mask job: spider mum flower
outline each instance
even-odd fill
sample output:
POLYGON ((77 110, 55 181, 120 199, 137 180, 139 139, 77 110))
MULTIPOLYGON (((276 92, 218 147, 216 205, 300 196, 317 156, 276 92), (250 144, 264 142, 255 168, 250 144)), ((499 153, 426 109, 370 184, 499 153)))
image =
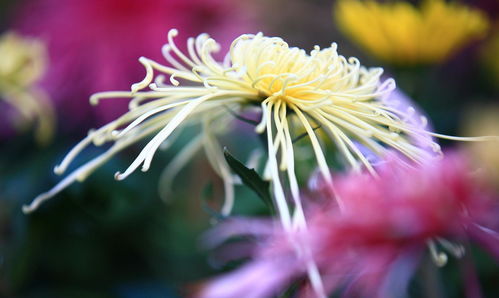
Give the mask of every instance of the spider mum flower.
POLYGON ((468 43, 484 36, 488 28, 489 24, 487 17, 481 11, 453 2, 447 2, 443 0, 424 0, 419 8, 405 1, 397 1, 382 3, 371 0, 364 1, 354 0, 340 0, 335 7, 334 13, 338 24, 343 31, 364 49, 380 60, 400 65, 429 64, 442 62, 468 43))
MULTIPOLYGON (((448 254, 461 258, 466 252, 461 244, 471 241, 483 246, 499 261, 498 205, 479 179, 471 174, 462 156, 451 154, 443 160, 415 168, 409 168, 403 163, 390 161, 379 168, 379 177, 363 174, 352 174, 336 179, 335 191, 344 200, 341 211, 335 203, 310 209, 308 213, 308 231, 291 234, 273 222, 255 219, 229 219, 205 236, 210 245, 217 245, 232 236, 252 236, 253 244, 222 247, 222 255, 227 259, 250 255, 251 260, 240 268, 208 282, 201 293, 200 297, 268 297, 279 294, 295 282, 299 282, 306 272, 303 257, 296 253, 292 243, 301 242, 308 243, 323 280, 326 291, 329 295, 343 288, 345 297, 403 297, 405 289, 416 268, 421 255, 427 250, 438 266, 445 265, 448 254)), ((311 294, 306 286, 299 290, 307 297, 311 294)), ((321 196, 329 197, 331 192, 324 192, 321 196)))
POLYGON ((126 170, 116 174, 116 179, 122 180, 140 167, 145 171, 149 168, 157 149, 180 128, 193 123, 201 124, 203 128, 200 137, 215 169, 225 181, 227 198, 224 213, 229 213, 233 201, 232 180, 229 169, 217 145, 215 125, 226 129, 233 116, 228 110, 237 111, 247 107, 261 106, 262 115, 261 120, 256 127, 256 133, 265 133, 268 145, 267 174, 272 181, 278 209, 284 225, 290 226, 291 218, 280 180, 279 170, 286 171, 297 210, 301 209, 296 178, 293 145, 293 126, 299 125, 306 131, 322 174, 330 182, 331 178, 326 159, 313 127, 320 126, 336 144, 352 167, 359 169, 362 165, 374 174, 374 169, 352 140, 355 140, 376 154, 383 155, 388 148, 394 148, 410 159, 418 162, 431 158, 433 151, 439 152, 439 146, 431 140, 422 144, 416 141, 429 135, 442 136, 424 130, 425 119, 419 119, 422 124, 414 124, 414 109, 397 109, 385 99, 394 87, 393 79, 381 82, 382 68, 364 68, 356 58, 346 58, 338 54, 336 43, 325 49, 316 47, 308 54, 302 49, 289 47, 282 39, 261 34, 241 36, 234 41, 223 62, 216 61, 211 55, 219 50, 219 45, 206 34, 188 40, 186 54, 179 50, 173 39, 177 34, 177 30, 171 30, 168 35, 168 42, 161 51, 169 66, 143 57, 139 59, 146 69, 146 75, 143 81, 132 85, 131 91, 97 93, 90 99, 95 105, 102 99, 130 97, 129 111, 114 121, 92 132, 72 150, 55 170, 56 174, 62 174, 79 152, 91 144, 99 146, 108 143, 114 144, 110 149, 73 172, 50 191, 37 197, 30 206, 25 207, 26 212, 32 211, 43 201, 49 198, 76 180, 82 180, 116 153, 150 135, 155 135, 126 170))
MULTIPOLYGON (((8 32, 0 36, 0 80, 0 99, 5 103, 14 108, 15 112, 13 116, 13 123, 20 128, 37 121, 36 138, 39 142, 45 142, 50 139, 53 131, 54 118, 52 108, 45 93, 38 88, 36 84, 44 73, 46 68, 46 55, 44 45, 38 40, 24 37, 12 32, 8 32)), ((3 115, 4 118, 9 115, 3 115)))

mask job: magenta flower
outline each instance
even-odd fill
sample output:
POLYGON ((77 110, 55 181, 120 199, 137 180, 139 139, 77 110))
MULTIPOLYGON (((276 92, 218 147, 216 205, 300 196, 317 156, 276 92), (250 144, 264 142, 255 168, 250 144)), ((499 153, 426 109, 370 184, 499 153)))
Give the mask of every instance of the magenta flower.
POLYGON ((117 90, 128 89, 131 84, 142 80, 145 71, 137 61, 141 55, 154 59, 160 59, 158 50, 165 42, 167 29, 175 27, 183 29, 178 44, 184 44, 188 36, 196 36, 203 32, 208 32, 226 47, 237 36, 252 29, 248 22, 248 16, 237 0, 205 0, 199 1, 167 0, 38 0, 26 1, 26 5, 20 7, 15 26, 20 32, 47 40, 49 47, 51 62, 43 84, 57 104, 61 118, 74 127, 80 125, 82 121, 97 120, 99 125, 109 121, 124 113, 127 109, 127 102, 109 104, 104 101, 99 109, 95 109, 90 106, 88 99, 92 93, 104 90, 117 90))
MULTIPOLYGON (((254 246, 237 252, 245 252, 252 260, 234 272, 223 275, 206 284, 200 297, 267 297, 281 292, 305 276, 306 270, 304 260, 296 254, 292 243, 307 243, 321 274, 327 293, 342 291, 345 296, 392 297, 402 297, 423 253, 428 250, 437 265, 444 266, 448 255, 460 258, 466 253, 462 244, 472 241, 488 250, 495 258, 499 259, 498 209, 497 204, 483 187, 480 181, 470 171, 462 156, 450 154, 441 161, 412 168, 394 159, 379 167, 379 177, 363 174, 353 174, 336 178, 335 190, 342 203, 340 209, 337 204, 322 205, 308 208, 308 230, 289 235, 280 229, 278 225, 259 220, 237 219, 224 223, 207 236, 213 244, 217 244, 234 235, 241 236, 247 235, 255 237, 254 246)), ((309 285, 302 281, 299 293, 305 297, 314 296, 309 285)), ((331 198, 320 200, 320 196, 329 197, 330 193, 325 187, 314 201, 332 202, 331 198)), ((233 257, 229 246, 223 255, 229 258, 233 257)))

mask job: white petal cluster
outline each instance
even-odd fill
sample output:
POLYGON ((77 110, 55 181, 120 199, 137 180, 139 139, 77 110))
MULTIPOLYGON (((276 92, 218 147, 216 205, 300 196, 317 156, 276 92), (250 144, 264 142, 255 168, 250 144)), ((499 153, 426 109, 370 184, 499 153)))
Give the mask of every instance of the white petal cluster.
POLYGON ((178 48, 173 39, 179 33, 174 29, 168 33, 168 43, 161 49, 167 65, 143 57, 138 60, 145 66, 146 76, 142 81, 132 85, 131 91, 102 92, 92 96, 91 103, 96 105, 100 100, 112 98, 130 98, 129 111, 114 121, 92 132, 73 148, 54 171, 62 175, 77 155, 90 145, 100 146, 108 143, 112 146, 105 152, 74 171, 51 190, 37 197, 30 206, 25 207, 25 212, 33 211, 41 203, 77 180, 81 181, 118 152, 147 137, 153 136, 136 158, 125 171, 116 173, 116 179, 122 180, 139 168, 147 172, 157 150, 171 139, 181 128, 194 123, 201 124, 203 128, 200 134, 175 160, 167 175, 177 172, 199 148, 203 148, 215 170, 225 182, 226 200, 223 210, 224 214, 229 214, 233 200, 233 178, 221 152, 216 136, 230 128, 233 116, 228 110, 239 111, 247 107, 261 107, 261 119, 256 128, 257 133, 266 134, 268 146, 267 176, 272 180, 277 205, 284 224, 290 226, 294 220, 305 220, 289 211, 279 173, 286 170, 296 209, 301 210, 295 173, 294 139, 300 128, 308 137, 319 167, 326 180, 331 180, 324 152, 321 146, 321 137, 332 140, 352 167, 358 169, 363 166, 374 173, 371 163, 358 148, 359 143, 380 156, 389 148, 393 148, 417 162, 431 156, 426 148, 412 141, 414 136, 426 136, 431 133, 405 120, 410 116, 409 111, 397 110, 383 100, 396 86, 392 78, 381 82, 382 68, 364 68, 356 58, 346 58, 338 54, 336 43, 325 49, 315 47, 310 53, 298 48, 290 47, 281 38, 267 37, 260 33, 255 35, 242 35, 233 42, 223 61, 217 61, 213 56, 221 47, 206 34, 188 40, 185 54, 178 48), (320 136, 314 127, 324 132, 320 136))

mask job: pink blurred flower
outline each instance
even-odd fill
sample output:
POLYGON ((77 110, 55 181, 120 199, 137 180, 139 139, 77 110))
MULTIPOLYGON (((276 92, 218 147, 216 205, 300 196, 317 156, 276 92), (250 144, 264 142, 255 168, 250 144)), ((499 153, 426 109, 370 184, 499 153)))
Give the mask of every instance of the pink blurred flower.
POLYGON ((199 1, 171 0, 38 0, 26 1, 24 5, 20 6, 15 25, 23 34, 34 35, 46 40, 49 46, 51 64, 43 84, 57 104, 62 119, 74 128, 84 121, 97 121, 99 125, 112 120, 126 111, 127 101, 116 109, 116 103, 109 104, 102 102, 103 107, 95 109, 90 106, 88 99, 91 94, 103 90, 116 90, 129 89, 131 84, 142 80, 144 74, 143 67, 136 61, 141 55, 156 60, 161 58, 160 48, 165 43, 168 30, 174 27, 182 32, 178 44, 185 44, 181 39, 207 32, 214 37, 225 46, 237 36, 251 29, 248 13, 237 0, 205 0, 199 1))
MULTIPOLYGON (((289 235, 273 222, 250 219, 234 219, 222 224, 206 236, 213 246, 232 236, 255 236, 254 246, 237 251, 251 257, 251 261, 235 271, 221 276, 205 285, 200 297, 267 297, 281 292, 305 275, 306 271, 303 260, 295 254, 290 240, 307 242, 321 273, 326 290, 331 293, 341 290, 346 297, 402 297, 405 293, 406 287, 418 265, 419 260, 427 248, 437 265, 444 265, 448 254, 461 258, 464 250, 460 243, 473 241, 487 249, 495 258, 499 259, 498 209, 496 204, 477 178, 471 174, 462 156, 450 153, 444 160, 412 168, 394 160, 379 167, 379 177, 362 174, 353 174, 336 178, 335 191, 343 202, 341 210, 334 204, 316 206, 308 209, 308 231, 289 235)), ((305 284, 298 291, 303 296, 308 297, 313 295, 309 286, 305 284)), ((229 245, 222 253, 227 258, 233 258, 233 251, 229 245)), ((326 190, 322 195, 330 196, 326 190)))

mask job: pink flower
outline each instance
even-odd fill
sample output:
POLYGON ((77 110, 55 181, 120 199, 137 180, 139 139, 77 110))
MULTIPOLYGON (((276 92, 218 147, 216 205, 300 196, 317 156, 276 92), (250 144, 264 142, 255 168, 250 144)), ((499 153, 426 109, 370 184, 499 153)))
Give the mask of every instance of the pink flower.
POLYGON ((105 123, 126 111, 127 104, 124 100, 117 110, 116 103, 110 104, 102 102, 103 107, 96 109, 90 106, 88 99, 91 94, 103 90, 116 90, 129 89, 131 84, 142 80, 144 73, 142 66, 136 61, 141 55, 156 60, 161 58, 160 48, 165 43, 168 30, 174 27, 180 29, 178 44, 186 44, 181 40, 207 31, 225 46, 240 34, 251 30, 246 12, 244 14, 239 0, 205 0, 199 1, 169 0, 38 0, 28 2, 19 8, 15 26, 23 33, 37 36, 48 41, 51 63, 43 84, 57 104, 61 118, 75 127, 85 121, 98 121, 98 125, 105 123))
MULTIPOLYGON (((201 297, 264 297, 281 292, 301 278, 305 277, 306 269, 303 261, 294 251, 291 240, 308 243, 321 274, 327 292, 332 293, 343 289, 344 296, 395 297, 403 296, 407 285, 413 274, 423 253, 428 249, 438 265, 444 265, 448 254, 461 258, 464 252, 460 242, 473 241, 488 250, 495 258, 499 259, 498 209, 496 204, 475 175, 471 174, 463 157, 456 154, 451 154, 441 161, 414 168, 393 160, 379 167, 379 177, 363 174, 350 174, 336 179, 335 190, 342 203, 341 209, 335 204, 330 203, 308 208, 308 232, 286 233, 274 223, 245 219, 228 220, 207 236, 215 245, 234 235, 240 236, 249 235, 255 237, 254 247, 245 251, 251 258, 250 262, 233 272, 218 277, 204 287, 201 297)), ((314 296, 309 284, 299 287, 299 293, 305 297, 314 296)), ((323 192, 318 194, 332 202, 329 191, 322 187, 323 192)), ((230 256, 230 245, 223 255, 230 256)))

